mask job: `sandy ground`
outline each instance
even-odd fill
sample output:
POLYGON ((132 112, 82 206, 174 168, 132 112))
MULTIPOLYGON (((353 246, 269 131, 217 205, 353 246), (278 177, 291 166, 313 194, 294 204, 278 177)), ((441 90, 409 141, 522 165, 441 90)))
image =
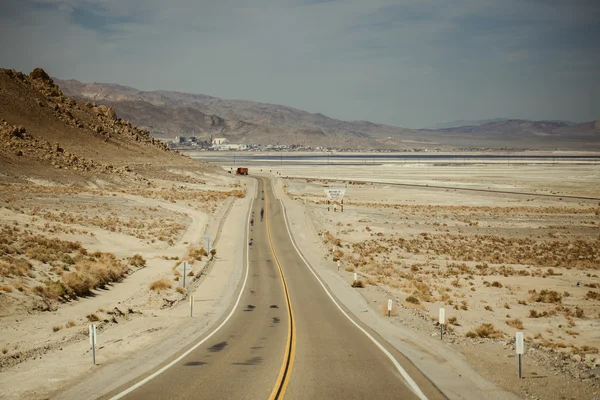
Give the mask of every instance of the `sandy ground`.
MULTIPOLYGON (((2 276, 2 286, 14 287, 0 295, 0 346, 2 350, 0 372, 0 398, 90 398, 97 397, 156 366, 190 343, 215 323, 227 309, 241 275, 243 265, 244 223, 252 197, 219 196, 243 185, 236 177, 202 175, 203 183, 157 182, 153 191, 134 191, 69 189, 70 193, 64 193, 65 188, 52 186, 51 182, 20 188, 20 201, 16 205, 5 191, 0 213, 4 227, 16 227, 29 233, 79 242, 89 251, 110 252, 125 263, 134 254, 140 254, 146 261, 146 267, 133 267, 124 280, 93 291, 93 295, 66 302, 52 302, 49 311, 40 311, 38 305, 47 303, 34 294, 33 287, 55 277, 54 266, 34 260, 31 274, 20 277, 2 276), (179 278, 173 269, 182 259, 189 259, 190 250, 208 246, 216 250, 216 256, 193 260, 193 275, 186 294, 176 291, 179 278), (98 331, 97 365, 93 366, 88 338, 88 326, 93 314, 98 331), (165 278, 172 287, 158 291, 150 290, 151 283, 165 278), (189 197, 164 198, 162 190, 170 193, 174 186, 189 197), (194 318, 190 318, 187 294, 195 295, 194 318), (20 283, 24 291, 15 289, 20 283)), ((248 189, 253 193, 253 180, 246 179, 248 189)))
POLYGON ((479 165, 459 166, 367 166, 270 168, 283 192, 291 223, 301 228, 292 230, 304 253, 342 299, 354 304, 355 313, 413 359, 415 364, 456 398, 478 398, 477 388, 495 398, 505 398, 501 389, 524 398, 589 399, 599 397, 600 355, 600 304, 597 296, 600 264, 599 220, 600 192, 597 185, 600 169, 598 165, 526 166, 479 165), (344 213, 327 211, 323 189, 328 188, 346 188, 344 213), (517 379, 517 364, 513 338, 517 330, 525 334, 524 379, 517 379), (439 338, 438 311, 445 307, 448 331, 442 343, 439 338), (355 270, 366 287, 359 289, 350 288, 355 270), (383 317, 388 298, 395 302, 392 318, 383 317))

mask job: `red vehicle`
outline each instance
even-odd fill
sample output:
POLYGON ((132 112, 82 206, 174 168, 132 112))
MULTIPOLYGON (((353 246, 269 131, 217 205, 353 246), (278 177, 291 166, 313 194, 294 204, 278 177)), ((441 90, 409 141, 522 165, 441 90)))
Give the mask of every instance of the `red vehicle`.
POLYGON ((248 168, 238 167, 236 171, 236 175, 248 175, 248 168))

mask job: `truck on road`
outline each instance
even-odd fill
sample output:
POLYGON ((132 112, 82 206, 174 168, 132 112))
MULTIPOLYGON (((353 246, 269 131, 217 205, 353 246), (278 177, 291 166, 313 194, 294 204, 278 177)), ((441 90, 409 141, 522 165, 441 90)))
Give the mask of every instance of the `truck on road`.
POLYGON ((236 175, 248 175, 248 168, 242 167, 238 167, 236 171, 236 175))

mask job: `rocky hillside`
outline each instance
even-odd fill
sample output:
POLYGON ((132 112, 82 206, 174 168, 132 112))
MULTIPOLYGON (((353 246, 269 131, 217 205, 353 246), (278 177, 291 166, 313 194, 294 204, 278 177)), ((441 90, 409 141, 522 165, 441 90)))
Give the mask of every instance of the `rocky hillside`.
POLYGON ((150 135, 148 130, 137 128, 129 121, 119 118, 114 108, 92 102, 79 102, 65 96, 44 70, 38 68, 28 75, 12 70, 0 69, 0 181, 21 181, 24 176, 81 183, 101 179, 105 182, 116 179, 144 183, 144 174, 161 164, 172 164, 191 165, 192 161, 167 149, 166 145, 150 135))
POLYGON ((363 121, 340 121, 319 113, 315 114, 285 106, 242 100, 227 100, 204 95, 165 91, 142 91, 129 87, 111 84, 93 83, 83 83, 74 80, 56 81, 67 94, 86 101, 94 101, 115 107, 119 113, 159 137, 187 136, 194 133, 201 138, 208 138, 212 133, 229 138, 232 142, 288 144, 356 149, 457 148, 488 148, 543 149, 600 150, 600 135, 593 122, 573 125, 556 121, 495 120, 475 126, 457 127, 445 129, 408 129, 363 121))

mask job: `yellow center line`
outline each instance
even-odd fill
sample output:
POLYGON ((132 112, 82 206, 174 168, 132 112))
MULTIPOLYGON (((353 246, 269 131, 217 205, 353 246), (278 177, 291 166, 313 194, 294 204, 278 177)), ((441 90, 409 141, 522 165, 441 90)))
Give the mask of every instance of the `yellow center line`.
MULTIPOLYGON (((268 238, 270 247, 280 273, 287 307, 288 317, 288 321, 287 339, 284 358, 275 386, 268 400, 282 399, 286 391, 290 376, 295 353, 296 341, 295 329, 293 311, 289 295, 288 288, 280 262, 273 246, 269 222, 268 201, 268 197, 264 195, 265 201, 265 221, 267 228, 268 238)), ((265 178, 260 178, 263 182, 263 191, 266 186, 265 178)))

